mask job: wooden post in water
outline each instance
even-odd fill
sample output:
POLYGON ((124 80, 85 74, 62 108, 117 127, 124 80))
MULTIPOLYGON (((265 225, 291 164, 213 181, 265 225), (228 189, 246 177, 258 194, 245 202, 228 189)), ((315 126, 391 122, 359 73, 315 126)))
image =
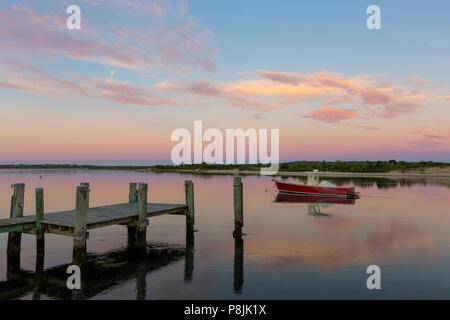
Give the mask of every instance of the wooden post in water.
POLYGON ((188 208, 188 212, 186 216, 186 231, 189 236, 189 234, 193 235, 194 229, 195 219, 194 198, 194 186, 192 181, 191 180, 187 180, 186 182, 185 180, 185 192, 186 204, 188 208))
MULTIPOLYGON (((136 240, 137 226, 135 225, 129 225, 127 226, 128 240, 128 244, 131 248, 132 247, 136 245, 136 240)), ((129 183, 129 203, 135 203, 138 201, 138 197, 137 184, 138 183, 133 182, 129 183)))
POLYGON ((138 201, 138 197, 137 184, 136 182, 133 182, 129 183, 129 203, 136 203, 138 201))
POLYGON ((78 186, 76 190, 76 198, 75 221, 74 237, 73 250, 73 263, 81 267, 86 261, 86 234, 87 236, 86 223, 88 203, 89 188, 86 186, 78 186))
POLYGON ((233 236, 236 237, 241 237, 242 235, 242 227, 244 226, 243 217, 243 194, 241 177, 234 177, 233 182, 233 187, 234 209, 234 216, 235 228, 233 232, 233 236))
MULTIPOLYGON (((20 269, 20 260, 21 240, 22 232, 11 232, 8 234, 7 255, 8 260, 7 265, 7 271, 16 271, 20 269)), ((18 184, 14 184, 14 192, 12 197, 11 206, 11 219, 19 218, 23 216, 24 202, 24 195, 25 183, 20 183, 18 184)))
POLYGON ((44 192, 42 188, 36 188, 35 191, 36 213, 36 273, 43 272, 44 260, 45 248, 44 231, 41 225, 41 222, 44 218, 44 192))
MULTIPOLYGON (((82 182, 81 181, 80 186, 87 186, 89 189, 90 183, 88 182, 82 182)), ((88 209, 90 206, 90 202, 89 191, 88 193, 88 201, 87 199, 88 205, 88 209)))
POLYGON ((139 183, 138 188, 138 215, 137 238, 137 247, 143 248, 146 247, 146 239, 147 217, 147 203, 148 183, 139 183))

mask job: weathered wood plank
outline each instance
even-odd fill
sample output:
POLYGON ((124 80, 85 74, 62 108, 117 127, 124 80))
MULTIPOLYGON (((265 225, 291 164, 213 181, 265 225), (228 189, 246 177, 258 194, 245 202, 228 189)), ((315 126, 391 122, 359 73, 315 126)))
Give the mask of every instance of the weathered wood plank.
MULTIPOLYGON (((124 223, 128 222, 132 223, 134 220, 138 220, 138 203, 123 203, 119 204, 98 207, 88 208, 87 212, 86 223, 87 229, 92 229, 105 226, 124 223)), ((24 231, 36 228, 36 215, 26 216, 14 219, 0 219, 0 232, 24 231)), ((147 203, 147 217, 149 218, 165 214, 182 215, 187 215, 188 206, 184 204, 147 203)), ((71 228, 75 227, 74 217, 75 215, 75 210, 64 211, 45 214, 40 223, 44 226, 62 226, 71 228)))

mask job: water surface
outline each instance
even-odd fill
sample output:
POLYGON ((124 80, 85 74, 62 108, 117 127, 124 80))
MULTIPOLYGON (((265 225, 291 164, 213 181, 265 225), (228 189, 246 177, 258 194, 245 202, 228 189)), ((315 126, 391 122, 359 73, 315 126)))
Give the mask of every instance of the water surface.
POLYGON ((8 218, 10 209, 11 183, 26 183, 24 215, 34 214, 34 187, 44 187, 46 212, 74 209, 75 188, 82 180, 91 182, 90 206, 128 202, 128 182, 149 182, 149 202, 184 203, 184 180, 193 180, 195 188, 195 241, 186 243, 184 216, 163 216, 151 218, 147 233, 148 251, 147 256, 137 256, 127 246, 127 232, 125 226, 114 226, 92 230, 87 244, 89 259, 84 292, 74 293, 65 288, 65 269, 71 261, 72 238, 46 234, 45 278, 39 278, 35 273, 35 236, 24 234, 22 239, 21 272, 13 276, 7 275, 6 252, 7 234, 0 234, 0 298, 29 299, 68 299, 75 298, 98 299, 379 299, 450 299, 450 181, 443 179, 327 179, 339 185, 354 185, 363 196, 353 204, 312 205, 307 203, 274 203, 274 192, 271 177, 248 176, 243 178, 244 190, 244 237, 242 243, 232 238, 233 224, 232 175, 197 175, 170 173, 163 174, 128 171, 84 170, 0 170, 0 218, 8 218), (366 267, 372 264, 380 266, 382 274, 382 290, 368 290, 366 286, 366 267))

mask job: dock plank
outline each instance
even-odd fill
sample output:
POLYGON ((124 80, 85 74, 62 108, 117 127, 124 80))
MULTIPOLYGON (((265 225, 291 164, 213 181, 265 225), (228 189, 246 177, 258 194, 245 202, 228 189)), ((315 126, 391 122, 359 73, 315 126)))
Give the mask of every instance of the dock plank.
MULTIPOLYGON (((86 225, 88 229, 91 229, 104 226, 122 223, 131 222, 138 218, 138 203, 123 203, 119 204, 89 208, 87 211, 86 225)), ((75 210, 64 211, 45 214, 41 222, 44 226, 45 224, 54 227, 75 228, 75 210)), ((147 217, 152 217, 165 214, 186 214, 187 206, 182 204, 147 203, 147 217)), ((35 214, 14 219, 0 219, 0 233, 7 232, 14 227, 19 228, 23 226, 24 230, 32 229, 36 219, 35 214)))

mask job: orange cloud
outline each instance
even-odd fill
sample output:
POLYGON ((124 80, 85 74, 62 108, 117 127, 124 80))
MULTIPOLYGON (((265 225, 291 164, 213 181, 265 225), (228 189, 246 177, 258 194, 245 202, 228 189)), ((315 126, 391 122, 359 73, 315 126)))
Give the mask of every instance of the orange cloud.
MULTIPOLYGON (((338 122, 349 118, 368 119, 376 117, 381 118, 393 118, 414 112, 421 107, 421 103, 431 99, 430 95, 424 87, 425 80, 408 81, 409 85, 397 84, 379 80, 374 76, 363 75, 351 77, 340 73, 332 73, 325 71, 309 74, 292 73, 258 70, 256 74, 258 78, 245 79, 228 82, 221 82, 205 79, 192 83, 166 82, 155 85, 154 88, 172 92, 182 93, 203 98, 223 99, 223 106, 255 110, 259 108, 258 113, 287 108, 291 106, 300 106, 306 103, 318 102, 323 106, 329 106, 339 104, 345 104, 347 108, 336 108, 326 107, 299 114, 306 117, 326 122, 338 122), (238 99, 239 103, 231 102, 238 99)), ((247 72, 240 76, 255 77, 251 73, 247 72)))

